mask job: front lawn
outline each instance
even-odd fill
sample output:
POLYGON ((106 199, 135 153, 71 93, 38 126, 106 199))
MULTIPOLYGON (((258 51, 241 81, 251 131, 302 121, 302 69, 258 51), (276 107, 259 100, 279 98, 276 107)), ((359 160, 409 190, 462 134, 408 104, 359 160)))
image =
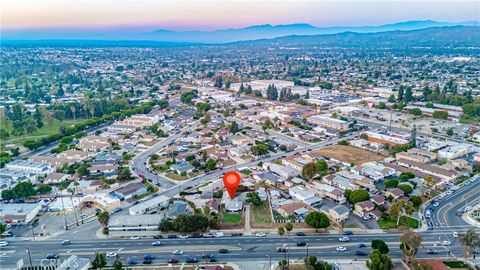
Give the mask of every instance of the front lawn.
POLYGON ((242 218, 241 214, 235 213, 230 213, 223 211, 222 210, 223 222, 224 223, 232 223, 236 224, 240 223, 242 218))
POLYGON ((470 266, 461 261, 444 261, 443 263, 450 268, 455 268, 472 269, 470 266))
MULTIPOLYGON (((420 226, 420 222, 416 219, 409 217, 405 216, 401 216, 399 224, 402 225, 407 226, 414 229, 418 228, 420 226)), ((397 227, 397 220, 395 219, 389 219, 381 218, 378 222, 380 228, 385 230, 398 228, 397 227)))

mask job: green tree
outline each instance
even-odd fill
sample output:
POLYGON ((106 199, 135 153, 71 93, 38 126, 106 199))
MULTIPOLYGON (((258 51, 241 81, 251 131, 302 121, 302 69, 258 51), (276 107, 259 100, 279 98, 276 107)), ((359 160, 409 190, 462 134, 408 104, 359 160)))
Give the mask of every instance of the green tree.
POLYGON ((91 265, 92 267, 92 269, 100 269, 105 267, 106 266, 107 266, 106 254, 102 252, 103 253, 95 253, 95 255, 94 260, 93 260, 91 265))
POLYGON ((320 172, 326 171, 328 169, 328 165, 326 161, 324 160, 318 160, 316 164, 317 166, 317 171, 320 172))
POLYGON ((389 249, 388 246, 383 240, 379 239, 373 239, 371 243, 372 249, 377 250, 382 254, 387 254, 389 253, 389 249))
POLYGON ((322 260, 318 260, 317 257, 313 256, 309 256, 304 259, 305 267, 308 270, 332 270, 332 266, 328 263, 327 262, 322 260))
POLYGON ((159 225, 159 230, 163 232, 165 232, 172 231, 173 229, 173 224, 170 220, 166 219, 162 219, 162 220, 159 225))
POLYGON ((6 230, 6 225, 5 225, 1 223, 0 224, 0 235, 4 233, 6 230))
POLYGON ((390 257, 387 254, 383 253, 376 249, 374 249, 370 255, 369 259, 366 263, 367 267, 371 270, 389 270, 393 269, 393 264, 390 257))
POLYGON ((266 145, 262 143, 260 144, 258 144, 251 147, 251 151, 253 155, 258 156, 266 155, 269 151, 269 147, 266 145))
POLYGON ((410 185, 406 184, 399 184, 398 187, 400 189, 406 194, 409 194, 413 192, 413 188, 410 185))
POLYGON ((285 234, 285 230, 283 226, 282 228, 281 226, 277 228, 277 233, 279 236, 283 236, 285 234))
POLYGON ((35 108, 35 111, 33 117, 35 119, 37 126, 37 128, 42 128, 44 126, 43 119, 43 115, 40 110, 38 104, 35 108))
POLYGON ((258 192, 249 192, 246 197, 246 200, 247 202, 252 204, 252 205, 257 207, 262 205, 263 203, 259 195, 258 196, 258 192))
POLYGON ((123 265, 121 261, 118 256, 117 256, 114 261, 113 264, 113 266, 114 270, 120 270, 124 269, 123 265))
POLYGON ((304 179, 311 180, 317 174, 317 170, 318 168, 316 163, 314 162, 309 162, 304 165, 302 169, 302 176, 304 179))
POLYGON ((205 168, 209 170, 214 170, 216 168, 217 162, 216 160, 212 159, 208 159, 205 163, 205 168))
POLYGON ((445 120, 448 119, 449 115, 447 111, 440 111, 436 110, 432 113, 432 117, 436 119, 441 119, 445 120))
POLYGON ((110 217, 109 213, 107 211, 103 211, 99 213, 98 212, 97 219, 98 217, 98 221, 102 226, 104 230, 105 230, 108 224, 110 217))
POLYGON ((323 213, 315 211, 311 212, 310 212, 305 219, 305 223, 309 225, 317 230, 322 228, 326 228, 330 226, 330 221, 328 217, 323 213))
POLYGON ((368 191, 361 189, 352 190, 347 199, 351 204, 355 204, 359 202, 369 200, 370 198, 368 191))
POLYGON ((388 179, 390 180, 385 180, 384 183, 386 188, 395 188, 397 187, 399 183, 398 180, 392 179, 388 179))
POLYGON ((411 201, 413 205, 417 210, 421 205, 422 203, 422 199, 421 196, 414 195, 409 198, 410 203, 411 201))
POLYGON ((407 263, 411 262, 414 258, 421 244, 422 240, 421 236, 418 233, 410 231, 406 232, 400 236, 401 247, 401 251, 404 253, 405 259, 407 263))
POLYGON ((37 189, 36 192, 39 194, 46 194, 51 192, 52 191, 52 187, 50 185, 46 184, 40 184, 37 189))
POLYGON ((469 228, 466 233, 459 236, 459 240, 460 244, 464 247, 464 256, 465 258, 469 258, 472 254, 475 249, 476 248, 480 247, 480 237, 478 233, 476 232, 474 228, 469 228))
POLYGON ((383 102, 379 102, 378 106, 376 107, 379 109, 386 109, 387 108, 385 103, 383 102))

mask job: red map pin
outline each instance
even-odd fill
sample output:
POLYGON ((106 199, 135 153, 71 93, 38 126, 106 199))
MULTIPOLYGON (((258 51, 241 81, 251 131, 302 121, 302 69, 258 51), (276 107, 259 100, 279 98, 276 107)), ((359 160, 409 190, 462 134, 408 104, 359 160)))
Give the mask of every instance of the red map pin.
POLYGON ((233 199, 240 183, 241 179, 241 177, 239 173, 235 171, 230 171, 226 173, 225 173, 223 177, 223 182, 228 192, 231 199, 233 199))

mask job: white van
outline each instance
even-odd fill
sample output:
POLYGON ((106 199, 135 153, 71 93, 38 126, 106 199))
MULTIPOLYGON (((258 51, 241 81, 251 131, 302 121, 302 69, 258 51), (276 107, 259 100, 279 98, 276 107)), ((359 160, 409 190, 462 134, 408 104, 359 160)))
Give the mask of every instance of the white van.
POLYGON ((222 232, 217 232, 212 235, 217 238, 224 237, 224 233, 222 232))

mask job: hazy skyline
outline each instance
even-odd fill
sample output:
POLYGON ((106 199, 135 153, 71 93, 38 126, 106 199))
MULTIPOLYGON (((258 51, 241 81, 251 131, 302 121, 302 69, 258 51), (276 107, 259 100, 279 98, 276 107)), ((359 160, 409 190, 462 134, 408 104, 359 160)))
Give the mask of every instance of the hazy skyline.
POLYGON ((261 1, 240 0, 230 1, 177 0, 176 1, 148 0, 1 0, 1 29, 6 30, 57 29, 110 29, 114 28, 147 31, 157 29, 186 30, 212 30, 228 28, 236 28, 260 24, 278 24, 307 23, 317 26, 340 26, 377 25, 412 20, 431 20, 455 22, 480 20, 480 1, 396 1, 392 0, 376 1, 261 1))

